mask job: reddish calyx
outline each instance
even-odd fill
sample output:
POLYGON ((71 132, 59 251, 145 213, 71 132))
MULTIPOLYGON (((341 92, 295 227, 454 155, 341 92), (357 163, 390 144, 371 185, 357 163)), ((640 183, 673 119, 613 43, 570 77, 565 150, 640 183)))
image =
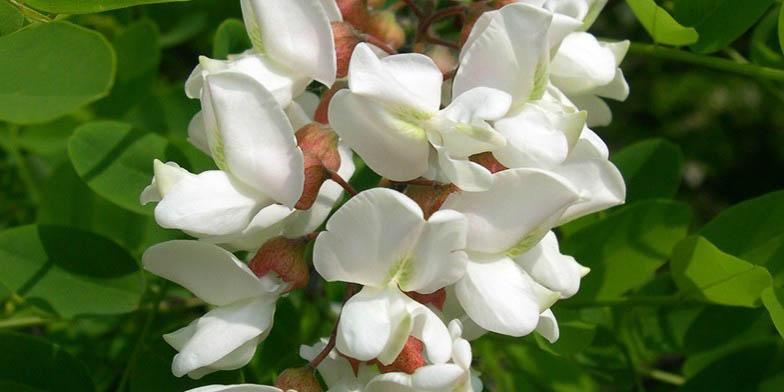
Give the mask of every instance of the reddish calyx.
POLYGON ((294 208, 301 210, 307 210, 312 206, 316 199, 323 182, 331 177, 331 172, 339 170, 340 164, 340 156, 338 150, 338 137, 328 125, 313 122, 296 131, 297 144, 303 153, 305 166, 304 170, 305 178, 303 192, 294 208))
POLYGON ((446 292, 444 288, 442 288, 430 294, 423 294, 415 292, 405 292, 406 295, 418 302, 424 305, 431 304, 440 310, 443 310, 444 305, 446 298, 446 292))
POLYGON ((422 355, 424 347, 423 342, 413 336, 409 336, 403 349, 395 360, 391 364, 387 365, 379 364, 379 369, 381 373, 402 372, 409 374, 413 374, 417 369, 425 365, 425 361, 422 355))
POLYGON ((260 278, 266 276, 270 271, 274 271, 283 281, 292 284, 288 291, 292 291, 306 285, 309 279, 309 269, 305 259, 306 242, 301 239, 290 239, 282 236, 278 236, 267 241, 258 251, 248 265, 253 273, 260 278))
POLYGON ((470 156, 470 160, 488 169, 491 173, 495 173, 501 171, 509 169, 503 165, 493 156, 491 152, 485 152, 483 153, 477 154, 470 156))
POLYGON ((306 366, 299 368, 289 368, 280 373, 275 382, 274 386, 283 390, 283 391, 294 390, 300 392, 321 392, 323 391, 316 377, 312 368, 306 366))
POLYGON ((422 209, 424 214, 425 219, 427 219, 440 208, 451 193, 459 191, 459 188, 453 184, 446 184, 442 185, 438 184, 432 185, 410 185, 406 188, 405 193, 408 197, 415 201, 422 209))

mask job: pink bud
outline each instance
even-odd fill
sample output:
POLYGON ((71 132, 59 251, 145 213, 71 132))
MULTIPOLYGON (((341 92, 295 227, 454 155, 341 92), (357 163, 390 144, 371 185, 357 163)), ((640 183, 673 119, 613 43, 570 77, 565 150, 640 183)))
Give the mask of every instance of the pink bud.
POLYGON ((425 219, 427 219, 436 211, 440 208, 450 194, 459 190, 459 188, 453 184, 447 184, 443 185, 434 185, 430 186, 422 185, 410 185, 406 188, 405 193, 406 195, 417 203, 423 211, 425 219))
POLYGON ((314 370, 308 366, 298 368, 289 368, 280 373, 275 381, 274 386, 283 390, 283 391, 294 390, 298 392, 321 392, 323 391, 314 373, 314 370))
POLYGON ((357 28, 364 30, 369 20, 368 7, 367 0, 336 0, 337 4, 345 21, 357 28))
POLYGON ((352 55, 355 47, 360 41, 360 36, 349 24, 342 22, 332 22, 332 26, 337 62, 337 78, 343 78, 347 75, 350 61, 352 55))
POLYGON ((386 43, 392 48, 397 50, 405 44, 406 35, 403 29, 397 21, 394 13, 387 10, 375 10, 370 12, 370 18, 364 31, 386 43))
POLYGON ((470 156, 470 160, 488 169, 491 173, 495 173, 504 170, 509 169, 503 165, 493 156, 491 152, 485 152, 483 153, 477 154, 470 156))
POLYGON ((278 236, 267 241, 258 251, 248 265, 257 277, 264 277, 269 271, 273 271, 285 282, 292 283, 291 288, 287 291, 292 291, 306 285, 309 279, 309 269, 305 259, 306 242, 301 239, 290 239, 282 236, 278 236))
POLYGON ((443 310, 446 298, 446 292, 444 288, 442 288, 430 294, 423 294, 415 292, 405 292, 406 295, 418 302, 425 305, 432 304, 440 310, 443 310))
POLYGON ((402 372, 409 374, 413 374, 417 369, 425 365, 425 361, 422 355, 424 344, 418 339, 410 335, 403 349, 395 360, 395 361, 388 365, 379 364, 379 369, 381 373, 402 372))
POLYGON ((313 122, 301 128, 296 133, 297 142, 304 155, 305 171, 305 181, 302 195, 295 206, 296 209, 305 210, 309 209, 315 201, 321 186, 324 181, 331 177, 330 171, 337 171, 340 167, 340 156, 338 150, 338 137, 328 125, 313 122))

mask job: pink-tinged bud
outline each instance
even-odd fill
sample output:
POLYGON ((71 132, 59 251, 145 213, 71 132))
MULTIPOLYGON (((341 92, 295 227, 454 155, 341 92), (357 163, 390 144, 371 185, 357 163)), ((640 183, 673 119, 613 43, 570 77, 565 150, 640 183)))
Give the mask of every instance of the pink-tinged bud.
POLYGON ((434 185, 430 186, 422 185, 410 185, 406 188, 405 193, 406 195, 417 203, 423 211, 425 219, 427 219, 440 208, 450 194, 459 190, 459 188, 453 184, 446 184, 444 185, 434 185))
POLYGON ((282 236, 278 236, 267 241, 258 251, 248 265, 255 275, 261 278, 271 271, 274 271, 284 282, 293 283, 288 291, 292 291, 306 285, 309 279, 309 270, 305 259, 306 243, 303 239, 290 239, 282 236))
POLYGON ((313 369, 308 366, 298 368, 289 368, 280 373, 275 381, 274 386, 284 391, 293 390, 299 392, 321 392, 323 391, 316 377, 313 369))
POLYGON ((303 192, 295 207, 296 209, 305 210, 309 209, 315 201, 323 182, 331 177, 330 171, 337 171, 340 167, 340 156, 338 150, 338 137, 328 125, 313 122, 306 125, 296 132, 296 136, 299 148, 303 151, 305 167, 304 171, 305 177, 303 192))
POLYGON ((403 46, 406 39, 406 35, 404 30, 397 21, 394 13, 387 10, 375 10, 370 12, 370 18, 364 31, 384 42, 392 48, 396 50, 403 46))
POLYGON ((415 292, 405 292, 406 295, 418 302, 424 305, 432 304, 433 305, 440 310, 443 310, 446 298, 446 292, 444 288, 442 288, 430 294, 423 294, 415 292))
POLYGON ((328 108, 332 98, 336 92, 345 87, 345 84, 341 82, 338 82, 329 89, 324 91, 321 98, 319 105, 318 105, 314 115, 314 121, 324 124, 329 124, 328 113, 328 108))
POLYGON ((495 173, 504 170, 509 169, 503 165, 493 156, 491 152, 483 152, 485 153, 476 154, 469 157, 470 160, 488 169, 491 173, 495 173))
POLYGON ((356 46, 360 42, 361 36, 349 24, 342 22, 331 22, 336 51, 337 65, 337 78, 343 78, 347 75, 351 57, 356 46))
POLYGON ((410 335, 403 349, 395 360, 395 361, 388 365, 379 364, 379 369, 381 373, 402 372, 409 374, 413 374, 417 369, 425 365, 425 361, 422 355, 424 344, 418 339, 410 335))
POLYGON ((336 1, 344 20, 359 29, 364 30, 369 20, 368 5, 367 0, 338 0, 336 1))

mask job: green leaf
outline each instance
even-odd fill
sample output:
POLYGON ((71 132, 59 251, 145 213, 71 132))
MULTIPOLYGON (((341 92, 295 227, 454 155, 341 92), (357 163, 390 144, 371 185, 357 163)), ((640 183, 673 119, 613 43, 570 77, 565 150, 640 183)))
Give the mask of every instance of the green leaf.
POLYGON ((150 184, 153 175, 152 168, 153 160, 185 162, 182 154, 165 139, 158 135, 139 131, 127 124, 109 121, 89 123, 76 129, 69 142, 69 153, 71 161, 80 177, 98 194, 110 201, 126 209, 143 214, 152 214, 153 205, 142 206, 139 201, 139 195, 146 186, 150 184))
POLYGON ((161 55, 157 26, 151 21, 146 19, 127 26, 112 42, 117 54, 117 70, 116 81, 109 96, 97 103, 96 107, 101 115, 108 117, 118 117, 133 107, 148 95, 153 84, 156 80, 158 75, 158 67, 161 55))
POLYGON ((769 313, 771 319, 780 335, 784 338, 784 288, 770 286, 762 292, 761 298, 764 306, 769 313))
POLYGON ((0 269, 3 273, 0 277, 0 282, 28 302, 67 318, 83 314, 117 314, 129 312, 136 308, 143 291, 142 275, 136 262, 127 251, 104 237, 77 229, 45 225, 27 225, 0 232, 0 269))
POLYGON ((657 5, 654 0, 625 0, 637 18, 646 30, 652 37, 654 42, 671 45, 679 46, 692 44, 698 41, 699 35, 695 29, 682 26, 665 10, 657 5))
POLYGON ((212 56, 216 59, 226 59, 229 54, 242 52, 247 49, 251 48, 252 45, 246 31, 244 23, 240 20, 231 18, 226 20, 219 25, 216 31, 213 43, 213 51, 212 56))
POLYGON ((5 332, 0 332, 0 346, 3 350, 0 354, 0 390, 9 391, 29 392, 41 391, 84 392, 95 391, 95 387, 85 367, 68 353, 61 348, 46 341, 27 335, 5 332))
POLYGON ((581 228, 561 242, 561 251, 565 254, 572 255, 581 263, 591 268, 591 272, 582 280, 580 292, 574 298, 587 299, 605 299, 617 297, 629 290, 639 286, 652 278, 656 270, 666 262, 675 244, 686 235, 691 217, 690 209, 682 203, 669 201, 643 201, 625 207, 595 222, 581 228))
POLYGON ((780 7, 778 19, 778 31, 779 43, 783 53, 784 51, 784 7, 780 7))
POLYGON ((750 58, 753 63, 774 68, 780 68, 784 67, 784 57, 782 54, 778 31, 780 15, 778 12, 769 12, 754 29, 750 44, 750 58))
POLYGON ((534 335, 539 347, 546 351, 557 355, 566 356, 577 354, 591 344, 596 333, 596 325, 579 320, 570 320, 562 321, 559 317, 558 322, 558 326, 560 333, 559 339, 554 343, 550 343, 538 334, 534 335))
POLYGON ((692 50, 701 53, 711 53, 725 48, 746 32, 764 13, 776 0, 676 0, 674 12, 675 17, 683 24, 694 27, 699 34, 699 40, 691 46, 692 50))
POLYGON ((0 3, 0 36, 2 36, 13 32, 21 28, 24 23, 24 16, 19 9, 6 1, 4 1, 0 3))
POLYGON ((626 203, 631 203, 639 200, 661 198, 670 198, 675 195, 680 185, 683 160, 683 154, 678 146, 663 139, 649 139, 629 146, 614 154, 611 159, 621 172, 627 185, 626 203))
POLYGON ((738 391, 748 391, 759 390, 755 387, 762 381, 765 374, 770 367, 776 351, 776 346, 770 345, 759 345, 738 350, 712 363, 686 382, 679 391, 712 391, 716 392, 723 391, 731 392, 738 391))
POLYGON ((161 229, 150 216, 137 214, 122 208, 100 197, 83 182, 69 163, 65 162, 55 169, 45 185, 38 217, 38 223, 75 227, 108 237, 138 256, 152 244, 181 237, 180 231, 161 229))
POLYGON ((781 222, 784 222, 784 191, 778 191, 737 204, 723 211, 697 233, 706 238, 723 251, 738 257, 743 257, 747 253, 776 237, 783 235, 784 231, 781 222))
POLYGON ((707 240, 699 236, 692 236, 679 243, 673 251, 671 266, 673 278, 681 291, 687 295, 705 301, 724 305, 753 307, 758 305, 761 292, 771 285, 771 276, 763 267, 757 266, 722 252, 707 240))
POLYGON ((33 123, 44 122, 73 111, 105 95, 113 84, 116 62, 114 52, 104 37, 96 32, 65 22, 52 22, 40 24, 0 37, 0 119, 17 123, 33 123))
POLYGON ((81 0, 77 1, 71 0, 24 0, 25 4, 39 10, 51 13, 66 14, 85 14, 94 13, 146 4, 162 3, 180 1, 189 1, 187 0, 81 0))
POLYGON ((71 116, 65 116, 49 122, 45 123, 26 126, 20 129, 19 135, 17 140, 20 146, 26 150, 36 154, 45 156, 64 155, 67 151, 67 144, 68 140, 81 121, 71 116))

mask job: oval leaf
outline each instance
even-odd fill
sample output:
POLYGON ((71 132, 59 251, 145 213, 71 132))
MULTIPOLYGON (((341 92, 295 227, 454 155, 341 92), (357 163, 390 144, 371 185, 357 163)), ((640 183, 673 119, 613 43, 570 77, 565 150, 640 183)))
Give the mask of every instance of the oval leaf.
POLYGON ((676 194, 680 184, 683 158, 683 154, 678 146, 663 139, 651 139, 634 144, 623 149, 613 155, 612 161, 622 173, 627 186, 626 202, 629 203, 643 199, 670 198, 676 194))
POLYGON ((736 40, 748 30, 776 0, 676 0, 674 11, 676 18, 683 24, 694 27, 699 35, 699 40, 692 46, 692 50, 701 53, 711 53, 723 49, 736 40))
POLYGON ((134 259, 122 248, 104 237, 77 229, 57 226, 31 225, 10 229, 0 233, 0 282, 10 290, 30 303, 68 319, 81 314, 117 314, 135 310, 143 291, 143 284, 141 272, 134 259))
POLYGON ((127 124, 107 121, 86 124, 78 128, 69 140, 69 155, 74 167, 79 175, 94 191, 108 200, 122 207, 135 212, 152 215, 153 205, 142 206, 139 201, 139 195, 150 182, 153 176, 152 167, 154 159, 171 160, 184 163, 183 155, 164 138, 156 134, 142 132, 127 124))
POLYGON ((696 30, 692 28, 682 26, 665 10, 657 5, 654 0, 625 0, 637 18, 646 30, 652 37, 655 42, 671 45, 679 46, 692 44, 698 41, 699 36, 696 30))
POLYGON ((65 22, 51 22, 35 25, 0 38, 0 120, 18 123, 33 123, 47 121, 72 111, 105 95, 109 90, 113 82, 116 64, 114 52, 104 37, 96 32, 65 22))
POLYGON ((18 9, 8 2, 6 1, 0 3, 0 36, 2 36, 13 32, 21 28, 24 22, 24 16, 18 9))
POLYGON ((757 266, 722 252, 707 240, 699 236, 694 236, 681 241, 673 252, 671 266, 673 279, 681 291, 687 295, 704 301, 723 305, 753 307, 758 306, 761 292, 771 286, 771 276, 765 268, 757 266))
POLYGON ((25 4, 42 11, 51 13, 74 14, 96 13, 120 8, 124 8, 139 5, 171 2, 188 1, 186 0, 82 0, 78 1, 68 0, 24 0, 25 4))
POLYGON ((60 347, 43 340, 27 335, 5 332, 0 332, 0 345, 3 349, 0 355, 0 390, 9 391, 60 391, 64 392, 79 391, 89 392, 95 390, 94 384, 86 369, 81 363, 60 347))

